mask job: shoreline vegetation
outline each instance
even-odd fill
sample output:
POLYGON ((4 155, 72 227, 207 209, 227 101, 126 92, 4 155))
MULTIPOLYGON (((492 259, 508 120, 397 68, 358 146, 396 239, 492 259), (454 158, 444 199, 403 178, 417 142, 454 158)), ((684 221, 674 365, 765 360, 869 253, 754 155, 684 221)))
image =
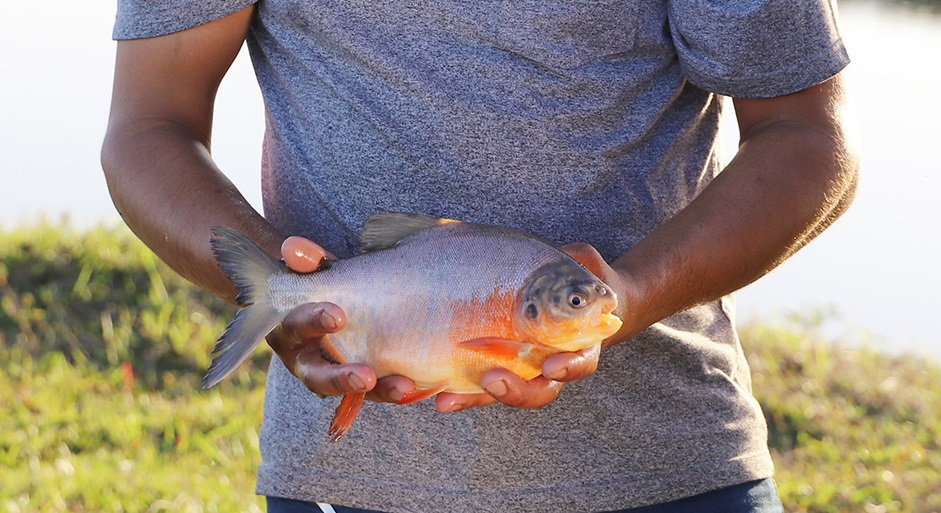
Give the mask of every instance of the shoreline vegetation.
POLYGON ((891 8, 904 9, 911 11, 923 11, 929 14, 941 14, 941 0, 839 0, 838 5, 851 4, 870 4, 883 5, 891 8))
MULTIPOLYGON (((216 388, 202 391, 199 384, 210 358, 210 348, 236 310, 184 281, 167 268, 124 227, 81 229, 45 223, 13 229, 0 228, 0 484, 0 512, 185 511, 264 511, 263 501, 254 495, 255 471, 260 461, 257 432, 262 416, 264 378, 270 351, 261 351, 216 388)), ((786 512, 941 513, 941 363, 911 355, 887 355, 872 349, 843 347, 821 340, 813 318, 777 325, 755 323, 742 327, 741 335, 753 374, 753 388, 768 420, 777 481, 786 512)))

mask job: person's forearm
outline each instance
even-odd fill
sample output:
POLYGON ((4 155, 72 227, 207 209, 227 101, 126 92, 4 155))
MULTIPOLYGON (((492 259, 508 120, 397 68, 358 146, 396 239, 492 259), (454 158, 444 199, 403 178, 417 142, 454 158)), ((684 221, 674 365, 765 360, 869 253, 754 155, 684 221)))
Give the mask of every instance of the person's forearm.
POLYGON ((117 45, 114 85, 108 129, 102 150, 102 164, 114 203, 131 229, 167 263, 186 278, 228 300, 234 300, 235 289, 214 262, 209 244, 211 225, 224 225, 239 229, 268 251, 278 255, 281 238, 247 203, 211 160, 209 146, 214 100, 220 83, 243 43, 254 15, 254 7, 250 6, 230 15, 196 27, 158 37, 121 41, 117 45))
POLYGON ((211 227, 215 225, 231 226, 248 235, 270 253, 279 256, 283 237, 251 207, 230 181, 219 171, 211 159, 205 138, 195 130, 167 122, 145 121, 123 125, 113 119, 102 150, 102 163, 114 203, 128 225, 159 257, 187 279, 230 301, 234 301, 235 289, 216 264, 209 245, 211 227))
POLYGON ((689 307, 719 298, 756 280, 782 262, 830 224, 847 208, 854 194, 857 176, 857 160, 838 124, 827 126, 804 126, 787 122, 766 124, 744 133, 739 153, 723 172, 687 207, 611 265, 624 278, 625 296, 620 314, 630 321, 614 342, 622 341, 655 322, 689 307))

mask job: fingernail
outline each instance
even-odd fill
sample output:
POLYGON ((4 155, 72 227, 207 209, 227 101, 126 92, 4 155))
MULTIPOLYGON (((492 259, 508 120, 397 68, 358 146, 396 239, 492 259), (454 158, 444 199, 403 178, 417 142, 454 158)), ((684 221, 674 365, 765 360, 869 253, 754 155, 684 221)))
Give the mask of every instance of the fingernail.
POLYGON ((501 379, 499 379, 490 383, 485 386, 486 391, 491 395, 495 397, 501 397, 507 393, 507 385, 505 381, 501 379))
POLYGON ((348 381, 355 391, 365 391, 366 387, 365 383, 359 376, 354 373, 348 373, 348 381))
POLYGON ((463 407, 460 403, 452 403, 452 404, 448 406, 441 410, 444 413, 450 413, 459 411, 464 408, 463 407))
POLYGON ((548 371, 544 371, 543 375, 547 378, 555 380, 559 380, 563 379, 568 375, 568 369, 565 365, 554 369, 550 368, 548 371))
POLYGON ((394 387, 388 391, 388 398, 393 402, 397 402, 401 401, 405 394, 405 392, 399 389, 394 387))
POLYGON ((336 319, 325 310, 320 311, 320 322, 323 327, 328 330, 333 330, 337 328, 337 323, 336 319))

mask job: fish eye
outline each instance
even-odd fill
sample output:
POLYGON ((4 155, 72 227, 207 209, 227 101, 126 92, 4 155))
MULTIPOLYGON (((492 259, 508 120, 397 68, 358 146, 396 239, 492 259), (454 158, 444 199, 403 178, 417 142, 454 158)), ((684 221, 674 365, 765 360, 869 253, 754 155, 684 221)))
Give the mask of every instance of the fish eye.
POLYGON ((577 289, 569 293, 568 299, 568 305, 574 308, 582 308, 588 305, 588 301, 586 295, 581 289, 577 289))
POLYGON ((531 319, 535 319, 538 315, 538 310, 535 304, 530 303, 526 306, 525 313, 526 317, 531 319))

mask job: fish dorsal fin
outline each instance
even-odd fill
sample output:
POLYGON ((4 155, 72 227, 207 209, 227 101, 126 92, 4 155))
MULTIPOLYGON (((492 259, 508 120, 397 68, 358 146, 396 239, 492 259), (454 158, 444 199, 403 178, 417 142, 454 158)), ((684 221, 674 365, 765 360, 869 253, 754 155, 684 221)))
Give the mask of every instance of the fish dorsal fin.
POLYGON ((369 252, 392 247, 405 238, 425 230, 446 224, 460 222, 455 220, 429 217, 417 214, 391 212, 373 215, 364 222, 364 229, 360 237, 361 252, 369 252))

